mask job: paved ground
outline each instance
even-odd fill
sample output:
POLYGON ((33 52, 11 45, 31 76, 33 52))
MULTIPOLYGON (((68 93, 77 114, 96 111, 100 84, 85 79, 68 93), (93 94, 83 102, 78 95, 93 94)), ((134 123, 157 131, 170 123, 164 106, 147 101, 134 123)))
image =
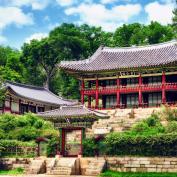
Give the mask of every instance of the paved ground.
POLYGON ((21 177, 94 177, 92 176, 84 176, 76 175, 78 176, 72 175, 73 176, 68 176, 64 175, 66 176, 58 175, 48 175, 40 174, 38 175, 12 175, 14 176, 8 175, 0 175, 0 177, 12 177, 16 176, 21 177))

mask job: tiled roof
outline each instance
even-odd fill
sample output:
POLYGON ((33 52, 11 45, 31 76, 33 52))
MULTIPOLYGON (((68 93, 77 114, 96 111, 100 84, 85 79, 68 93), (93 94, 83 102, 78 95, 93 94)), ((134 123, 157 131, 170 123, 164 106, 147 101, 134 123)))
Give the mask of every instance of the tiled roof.
POLYGON ((12 82, 8 81, 5 84, 5 86, 9 89, 16 95, 20 97, 25 98, 30 100, 44 103, 48 104, 59 105, 59 106, 64 105, 75 105, 76 103, 76 101, 70 100, 65 99, 58 96, 49 91, 48 89, 41 87, 34 86, 17 83, 12 82))
POLYGON ((91 110, 81 105, 76 105, 78 106, 62 106, 61 108, 49 111, 38 113, 39 116, 46 118, 55 118, 53 119, 62 118, 71 118, 78 117, 76 118, 84 117, 88 116, 89 117, 108 118, 108 115, 104 113, 99 113, 101 112, 91 110))
POLYGON ((153 45, 134 47, 114 48, 104 47, 100 47, 89 59, 78 61, 64 61, 60 63, 59 67, 64 69, 67 70, 78 72, 86 71, 90 72, 99 71, 105 71, 121 69, 134 68, 146 67, 159 66, 168 64, 172 64, 177 61, 177 42, 175 41, 171 41, 169 42, 153 45))

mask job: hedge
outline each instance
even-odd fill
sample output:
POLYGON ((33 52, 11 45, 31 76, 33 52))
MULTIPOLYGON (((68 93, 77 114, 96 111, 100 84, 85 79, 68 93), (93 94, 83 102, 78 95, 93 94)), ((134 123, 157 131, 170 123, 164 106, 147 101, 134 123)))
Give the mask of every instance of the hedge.
MULTIPOLYGON (((131 136, 126 134, 116 133, 112 133, 103 140, 98 144, 103 144, 103 146, 98 145, 100 146, 95 145, 92 147, 96 147, 99 149, 96 149, 102 153, 104 149, 104 154, 107 155, 112 156, 125 155, 146 156, 177 156, 177 134, 163 134, 148 136, 131 136), (98 147, 103 147, 101 148, 98 147)), ((94 149, 90 149, 90 146, 84 144, 84 155, 86 156, 90 156, 97 155, 92 153, 96 150, 94 149), (91 152, 90 154, 87 152, 91 152)), ((89 142, 88 139, 87 142, 89 142)), ((92 143, 94 142, 93 140, 92 143)))
POLYGON ((15 140, 0 140, 0 156, 3 157, 21 156, 24 157, 31 157, 35 156, 36 152, 36 144, 33 142, 23 142, 15 140))

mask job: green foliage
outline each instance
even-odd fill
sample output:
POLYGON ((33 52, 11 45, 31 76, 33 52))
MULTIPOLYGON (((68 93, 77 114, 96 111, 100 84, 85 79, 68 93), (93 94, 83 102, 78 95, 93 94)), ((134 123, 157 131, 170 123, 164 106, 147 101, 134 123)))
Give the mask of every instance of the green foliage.
POLYGON ((176 134, 177 130, 177 122, 176 121, 172 121, 170 122, 169 122, 166 128, 166 132, 168 133, 172 133, 175 132, 176 134))
POLYGON ((177 109, 173 109, 167 106, 163 106, 165 107, 162 107, 162 112, 160 112, 160 116, 164 119, 168 121, 177 121, 177 109))
POLYGON ((5 148, 10 147, 34 147, 37 145, 33 142, 24 142, 16 140, 0 140, 0 142, 1 146, 5 148))
POLYGON ((85 140, 84 138, 83 145, 83 151, 84 149, 83 155, 87 157, 92 156, 96 155, 95 154, 96 146, 94 139, 95 138, 86 138, 85 140))
POLYGON ((51 139, 50 140, 47 145, 47 155, 48 157, 52 157, 56 155, 56 151, 59 151, 58 147, 59 149, 58 145, 59 147, 59 142, 58 138, 53 138, 51 139))
POLYGON ((9 47, 4 47, 0 46, 0 74, 2 79, 4 80, 8 80, 20 82, 24 82, 24 77, 23 79, 22 75, 25 69, 23 65, 20 61, 20 59, 21 53, 19 51, 12 49, 9 47))
POLYGON ((19 175, 24 173, 24 169, 19 167, 19 168, 14 169, 10 170, 0 170, 0 175, 19 175))
POLYGON ((129 134, 131 136, 135 136, 142 135, 146 136, 151 135, 155 135, 160 133, 164 133, 165 132, 165 128, 162 125, 159 118, 158 118, 156 114, 152 114, 150 117, 144 120, 133 126, 133 128, 128 132, 126 133, 129 134))
POLYGON ((130 136, 125 134, 117 133, 112 133, 106 137, 105 143, 106 143, 107 150, 106 154, 111 155, 131 155, 150 156, 177 156, 176 147, 177 149, 177 134, 163 134, 147 136, 130 136))
POLYGON ((113 133, 108 134, 105 139, 103 139, 97 144, 92 137, 92 139, 86 139, 84 143, 84 156, 93 156, 96 149, 97 150, 104 154, 113 156, 118 155, 129 155, 152 156, 177 156, 177 150, 176 152, 177 144, 177 121, 174 121, 175 117, 176 111, 175 109, 167 108, 163 107, 161 112, 154 113, 148 118, 143 120, 135 125, 127 132, 113 133), (170 120, 167 125, 168 126, 163 126, 160 121, 165 119, 163 118, 170 120), (106 150, 102 152, 102 150, 106 150))
POLYGON ((0 115, 0 139, 5 139, 3 138, 9 139, 13 139, 21 141, 33 141, 38 137, 50 138, 57 137, 58 135, 58 131, 54 129, 54 127, 51 123, 51 122, 46 121, 39 117, 34 114, 29 113, 24 115, 20 115, 6 114, 0 115))
POLYGON ((107 171, 101 174, 100 176, 103 177, 176 177, 177 175, 177 173, 154 173, 150 172, 142 173, 138 172, 140 173, 136 172, 137 173, 128 172, 120 172, 110 171, 111 170, 107 171))

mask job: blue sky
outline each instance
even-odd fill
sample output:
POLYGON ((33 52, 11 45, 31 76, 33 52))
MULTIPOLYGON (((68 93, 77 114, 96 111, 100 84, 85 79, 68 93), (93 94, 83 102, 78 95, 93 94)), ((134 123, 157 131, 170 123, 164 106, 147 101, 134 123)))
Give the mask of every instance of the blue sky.
POLYGON ((125 23, 130 23, 137 22, 147 24, 151 21, 157 21, 165 25, 171 23, 172 13, 174 6, 173 0, 0 0, 0 44, 7 45, 15 48, 20 49, 24 42, 28 42, 32 39, 40 39, 47 36, 50 30, 64 22, 69 23, 81 24, 86 23, 90 25, 101 26, 104 30, 109 31, 113 31, 119 26, 125 23))

